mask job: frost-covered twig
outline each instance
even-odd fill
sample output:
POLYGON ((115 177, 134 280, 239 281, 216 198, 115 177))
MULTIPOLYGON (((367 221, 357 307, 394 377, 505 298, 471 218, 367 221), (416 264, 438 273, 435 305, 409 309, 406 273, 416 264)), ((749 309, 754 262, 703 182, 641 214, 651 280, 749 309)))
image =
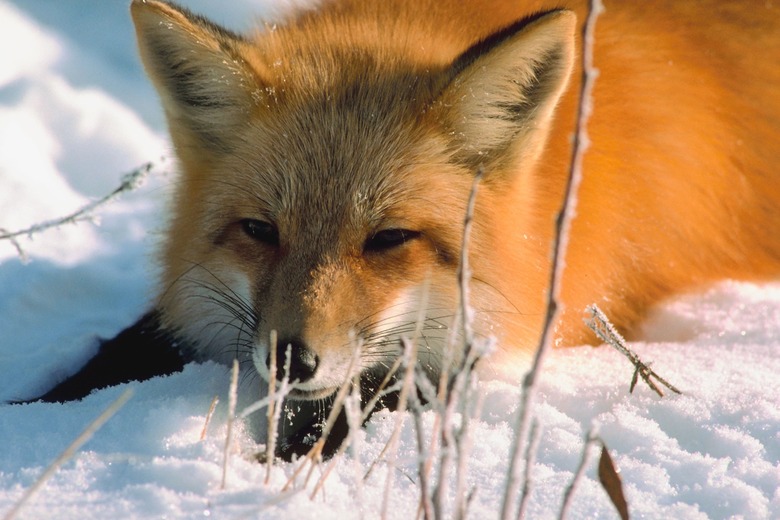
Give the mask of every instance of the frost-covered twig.
POLYGON ((638 380, 638 376, 641 376, 648 386, 662 398, 664 395, 663 391, 653 382, 651 378, 655 379, 674 393, 681 394, 681 391, 661 377, 656 373, 637 356, 627 345, 625 340, 617 331, 604 313, 596 304, 588 306, 586 310, 590 316, 585 322, 601 340, 610 345, 628 358, 635 368, 630 387, 630 393, 632 393, 638 380))
MULTIPOLYGON (((276 391, 274 396, 269 396, 269 403, 273 407, 274 411, 271 416, 271 425, 269 425, 269 437, 268 441, 270 448, 267 452, 267 456, 273 459, 275 456, 275 446, 278 435, 277 429, 280 422, 281 414, 285 398, 291 389, 290 384, 290 378, 292 351, 292 346, 288 344, 285 351, 284 374, 278 391, 276 391)), ((271 465, 269 462, 269 472, 271 465)))
POLYGON ((86 443, 94 434, 98 430, 114 415, 122 408, 133 395, 133 390, 128 388, 80 434, 44 472, 16 503, 13 508, 3 516, 3 520, 12 520, 22 508, 58 470, 64 463, 71 459, 84 443, 86 443))
POLYGON ((397 418, 395 426, 388 443, 388 471, 385 484, 380 516, 383 519, 387 518, 389 500, 393 482, 395 459, 397 452, 398 441, 403 423, 404 414, 410 394, 416 391, 415 378, 415 366, 417 354, 417 346, 416 341, 412 341, 407 338, 402 338, 402 343, 404 348, 402 365, 405 367, 403 381, 399 397, 397 418))
POLYGON ((228 407, 227 428, 224 452, 221 484, 220 488, 225 489, 226 485, 229 457, 232 444, 232 440, 233 424, 235 420, 235 412, 237 401, 237 394, 239 367, 238 359, 234 359, 232 367, 228 401, 228 407))
MULTIPOLYGON (((24 252, 17 239, 24 236, 30 237, 49 229, 93 219, 95 211, 116 199, 123 194, 130 192, 140 187, 155 166, 155 162, 147 162, 123 176, 120 185, 108 194, 87 204, 73 213, 54 219, 38 223, 23 229, 15 231, 6 231, 0 227, 0 240, 10 240, 21 257, 25 258, 24 252)), ((164 157, 159 161, 165 161, 164 157)))
POLYGON ((284 368, 285 374, 280 386, 273 396, 267 395, 265 397, 254 402, 242 410, 238 417, 243 420, 250 415, 270 406, 271 401, 274 401, 276 423, 278 424, 278 420, 280 416, 282 405, 284 399, 290 391, 289 377, 291 360, 291 345, 287 346, 284 368))
POLYGON ((15 236, 11 236, 14 234, 9 232, 5 229, 0 227, 0 236, 3 236, 10 241, 11 245, 16 249, 17 255, 25 265, 29 260, 27 254, 15 236))
POLYGON ((487 343, 475 343, 472 327, 473 319, 468 290, 471 277, 468 259, 471 231, 478 188, 483 175, 481 166, 475 175, 465 214, 459 267, 457 276, 460 295, 459 311, 456 315, 451 331, 459 330, 459 334, 452 332, 443 357, 438 392, 418 369, 419 390, 433 405, 436 412, 429 449, 425 450, 421 418, 416 395, 409 395, 417 429, 419 460, 418 469, 421 491, 420 510, 426 519, 446 517, 445 504, 449 489, 450 475, 454 466, 456 485, 456 502, 453 513, 455 518, 465 518, 472 493, 466 493, 466 476, 471 446, 469 423, 472 413, 479 413, 481 401, 475 406, 471 407, 471 398, 476 385, 476 375, 473 369, 486 350, 487 343), (431 489, 431 477, 435 462, 439 471, 436 485, 431 489), (459 428, 455 426, 455 415, 460 411, 461 421, 459 428))
POLYGON ((452 366, 457 360, 462 362, 466 348, 463 343, 470 344, 465 338, 474 336, 471 330, 471 323, 465 324, 462 321, 473 317, 469 307, 469 299, 468 284, 470 280, 470 270, 468 266, 468 258, 469 244, 477 191, 484 173, 483 165, 479 165, 473 180, 464 218, 463 232, 457 277, 460 300, 460 312, 456 312, 452 322, 441 362, 436 400, 432 401, 437 407, 431 434, 431 442, 427 459, 424 464, 421 479, 427 480, 437 459, 440 467, 442 463, 443 450, 438 449, 439 440, 444 438, 447 433, 443 432, 443 423, 448 404, 451 400, 450 391, 453 383, 452 366), (456 355, 457 348, 462 350, 461 354, 456 355), (461 335, 454 332, 460 329, 461 335))
MULTIPOLYGON (((470 446, 468 438, 470 415, 469 410, 470 394, 475 387, 475 375, 473 368, 479 357, 474 349, 469 349, 469 355, 464 359, 463 364, 453 378, 452 388, 447 394, 446 405, 442 413, 440 443, 439 472, 434 503, 434 511, 437 518, 444 518, 448 516, 445 510, 445 501, 449 478, 453 465, 456 469, 456 481, 461 486, 465 485, 461 479, 465 477, 470 446), (457 429, 454 423, 456 411, 460 411, 461 425, 457 429), (460 459, 456 465, 456 457, 460 459)), ((465 513, 465 503, 461 502, 456 510, 465 513)), ((456 513, 454 518, 462 518, 456 513)))
MULTIPOLYGON (((422 404, 416 392, 409 393, 409 408, 412 414, 414 420, 418 450, 418 467, 419 481, 418 486, 420 490, 420 503, 418 509, 418 518, 421 511, 424 520, 429 520, 434 518, 433 506, 431 494, 432 488, 429 469, 427 466, 427 461, 432 460, 429 452, 436 448, 433 445, 426 449, 425 444, 425 436, 424 425, 422 415, 422 404)), ((418 371, 418 377, 421 377, 418 371)))
POLYGON ((269 484, 271 471, 274 462, 279 422, 285 399, 290 390, 291 345, 287 345, 285 353, 284 374, 278 390, 275 389, 276 375, 276 332, 272 331, 270 344, 275 348, 271 348, 272 369, 269 368, 269 377, 274 383, 269 383, 269 392, 265 397, 254 402, 242 410, 237 418, 244 419, 250 415, 262 409, 267 407, 267 441, 265 451, 256 455, 257 461, 266 463, 266 473, 265 484, 269 484))
POLYGON ((363 477, 362 479, 363 467, 359 456, 360 454, 359 435, 357 435, 363 423, 361 405, 360 378, 359 374, 356 374, 353 383, 352 391, 345 402, 345 410, 349 431, 349 436, 345 443, 351 447, 355 479, 354 490, 354 495, 360 511, 360 518, 364 517, 363 502, 363 477))
MULTIPOLYGON (((269 483, 275 455, 277 428, 275 398, 277 370, 277 330, 271 330, 269 341, 270 364, 269 369, 269 386, 268 395, 269 405, 267 411, 268 432, 267 437, 266 462, 266 468, 265 485, 269 483)), ((281 402, 279 407, 281 409, 281 402)))
MULTIPOLYGON (((338 462, 339 456, 346 452, 347 448, 352 445, 356 436, 355 434, 360 428, 361 423, 360 420, 361 415, 360 404, 360 380, 359 375, 355 375, 351 384, 349 393, 345 398, 343 404, 343 409, 347 419, 348 425, 348 433, 346 437, 319 479, 312 492, 310 498, 313 500, 322 488, 338 462)), ((362 478, 358 478, 356 494, 359 496, 362 492, 362 478)), ((361 504, 360 499, 357 504, 361 504)))
POLYGON ((466 486, 468 467, 473 446, 473 439, 471 433, 471 423, 472 419, 481 415, 484 399, 484 394, 479 392, 475 405, 470 409, 471 398, 476 391, 477 385, 477 374, 472 371, 469 375, 469 385, 468 390, 465 394, 462 409, 462 422, 457 441, 458 453, 458 463, 456 469, 456 485, 455 489, 456 509, 454 519, 465 520, 468 514, 468 508, 476 490, 466 491, 466 486))
POLYGON ((595 427, 587 434, 580 463, 572 481, 565 491, 562 506, 559 513, 559 519, 563 520, 568 514, 575 491, 583 477, 590 458, 591 446, 599 444, 601 448, 598 469, 598 477, 601 484, 622 520, 629 520, 628 506, 625 497, 619 471, 614 464, 604 441, 597 435, 595 427))
MULTIPOLYGON (((475 173, 467 204, 464 220, 459 264, 457 272, 458 287, 460 295, 460 311, 459 316, 461 332, 462 352, 456 357, 452 351, 448 356, 449 364, 457 359, 456 369, 453 376, 448 365, 446 371, 442 370, 442 378, 447 377, 446 385, 440 385, 440 397, 443 410, 438 425, 440 433, 439 468, 438 482, 435 490, 433 503, 434 513, 437 518, 444 518, 444 505, 450 473, 461 439, 456 432, 453 420, 457 405, 465 398, 465 393, 472 374, 472 369, 476 361, 472 324, 473 320, 473 312, 470 307, 469 286, 471 278, 471 270, 469 264, 469 248, 478 188, 485 172, 481 165, 475 173)), ((463 423, 467 420, 464 407, 462 418, 463 423)), ((454 344, 450 343, 448 350, 452 350, 454 344)))
MULTIPOLYGON (((394 362, 390 369, 387 373, 371 398, 363 409, 361 417, 362 417, 361 424, 367 420, 381 398, 388 393, 400 389, 400 385, 394 385, 388 386, 391 381, 399 369, 403 361, 403 357, 399 357, 394 362)), ((371 469, 370 467, 364 479, 364 480, 368 478, 371 469)))
POLYGON ((353 338, 355 343, 353 354, 347 370, 347 376, 344 382, 339 389, 332 405, 320 437, 309 451, 303 458, 298 468, 295 470, 282 489, 283 492, 290 488, 304 468, 309 464, 309 471, 304 481, 304 487, 307 486, 314 469, 322 459, 322 451, 339 414, 343 408, 345 400, 352 384, 355 368, 359 361, 362 348, 362 341, 358 338, 353 338))
POLYGON ((565 264, 565 254, 568 244, 571 222, 575 214, 577 202, 577 193, 582 177, 582 165, 584 154, 590 144, 586 128, 592 109, 592 88, 598 73, 593 64, 593 46, 596 20, 604 9, 601 0, 591 0, 583 29, 582 59, 582 75, 579 96, 579 104, 569 171, 562 206, 556 217, 552 249, 551 269, 544 323, 538 347, 530 370, 525 376, 522 387, 515 441, 512 448, 512 458, 509 469, 501 516, 503 520, 508 520, 512 517, 522 480, 521 463, 523 448, 528 439, 531 410, 535 401, 537 389, 537 381, 544 361, 552 343, 552 335, 555 321, 559 313, 559 292, 565 264))
POLYGON ((472 274, 469 263, 469 248, 477 195, 480 184, 484 175, 484 167, 480 165, 474 176, 465 214, 463 226, 463 235, 462 239, 459 266, 457 272, 458 285, 460 294, 460 303, 462 339, 466 348, 465 357, 473 347, 474 340, 472 324, 473 320, 473 312, 470 306, 470 299, 469 286, 472 274))
POLYGON ((572 480, 564 493, 563 503, 559 512, 559 520, 563 520, 568 514, 574 493, 584 475, 588 463, 590 459, 591 446, 598 441, 598 437, 590 430, 586 436, 582 456, 578 467, 572 480))
POLYGON ((536 456, 541 438, 541 426, 537 421, 533 421, 530 432, 530 436, 525 456, 525 466, 523 490, 520 501, 519 511, 517 517, 524 518, 526 512, 532 486, 531 477, 532 470, 536 460, 536 456))
MULTIPOLYGON (((400 340, 404 348, 402 355, 397 358, 384 378, 378 389, 366 407, 363 413, 363 422, 367 419, 371 411, 382 394, 382 390, 400 368, 404 366, 404 375, 401 380, 394 385, 399 393, 398 412, 397 421, 393 432, 381 452, 371 464, 362 479, 367 480, 378 463, 391 453, 394 458, 397 441, 403 421, 403 413, 407 408, 407 403, 411 404, 409 408, 413 415, 416 425, 420 425, 421 406, 416 393, 418 382, 424 384, 429 382, 417 363, 417 342, 422 335, 429 295, 429 283, 427 279, 423 286, 419 303, 419 310, 412 339, 404 337, 400 340), (413 391, 409 391, 409 386, 413 387, 413 391)), ((424 498, 428 489, 427 480, 423 475, 421 485, 424 498)), ((389 487, 392 483, 389 474, 385 490, 387 494, 389 487)), ((422 440, 418 438, 420 450, 424 451, 422 440)), ((392 468, 392 462, 388 460, 388 465, 392 468)))

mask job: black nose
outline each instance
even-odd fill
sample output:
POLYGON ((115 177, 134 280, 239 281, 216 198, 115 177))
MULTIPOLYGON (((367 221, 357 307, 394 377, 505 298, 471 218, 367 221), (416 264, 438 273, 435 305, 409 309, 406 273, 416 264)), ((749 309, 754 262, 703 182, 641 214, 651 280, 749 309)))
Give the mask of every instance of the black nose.
MULTIPOLYGON (((319 360, 318 356, 306 346, 305 342, 297 338, 290 338, 277 340, 276 367, 276 377, 279 381, 283 380, 285 373, 286 352, 289 344, 290 350, 290 359, 289 380, 292 382, 297 380, 302 383, 307 381, 312 378, 318 366, 319 360)), ((271 357, 269 353, 266 361, 267 367, 271 368, 271 357)))

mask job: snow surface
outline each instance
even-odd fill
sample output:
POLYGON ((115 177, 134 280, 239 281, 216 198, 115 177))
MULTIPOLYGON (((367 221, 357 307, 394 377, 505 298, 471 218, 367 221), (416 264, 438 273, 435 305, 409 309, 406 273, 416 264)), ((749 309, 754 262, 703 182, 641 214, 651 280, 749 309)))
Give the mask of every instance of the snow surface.
MULTIPOLYGON (((565 489, 578 465, 587 431, 596 426, 621 471, 631 514, 646 518, 780 518, 780 286, 726 282, 702 294, 684 297, 661 308, 646 325, 646 342, 633 344, 638 353, 685 393, 681 396, 657 397, 641 384, 633 395, 627 394, 632 368, 612 349, 587 347, 554 351, 548 359, 536 412, 544 430, 535 467, 529 518, 555 518, 565 489)), ((0 227, 12 230, 65 214, 117 187, 121 174, 169 152, 160 110, 138 62, 125 1, 0 0, 0 227)), ((224 491, 220 486, 227 413, 221 404, 204 440, 199 439, 210 402, 217 394, 225 404, 229 377, 225 366, 189 365, 182 373, 134 385, 134 398, 85 445, 20 512, 20 518, 94 519, 117 518, 375 518, 380 510, 388 467, 380 466, 360 488, 356 483, 380 452, 396 422, 397 414, 379 413, 358 436, 360 454, 339 459, 321 494, 310 500, 312 487, 283 495, 280 490, 296 466, 279 463, 266 486, 264 468, 249 458, 256 447, 247 433, 239 429, 224 491)), ((20 241, 30 260, 24 264, 8 242, 0 242, 0 401, 34 396, 79 367, 94 352, 96 336, 110 336, 141 315, 155 282, 154 247, 164 221, 164 198, 172 179, 169 161, 161 164, 144 188, 101 210, 99 224, 70 225, 20 241)), ((72 404, 0 405, 0 515, 4 515, 67 445, 125 389, 112 387, 72 404)), ((469 518, 497 518, 504 486, 518 398, 517 386, 496 381, 483 383, 484 409, 473 425, 474 444, 468 476, 468 489, 476 489, 469 518)), ((412 420, 406 420, 396 464, 388 517, 413 519, 417 511, 416 453, 412 420)), ((615 512, 596 480, 593 462, 573 501, 572 518, 612 518, 615 512)), ((238 30, 250 27, 250 15, 266 8, 248 0, 218 3, 203 1, 182 2, 238 30)), ((434 414, 423 417, 430 428, 434 414)))

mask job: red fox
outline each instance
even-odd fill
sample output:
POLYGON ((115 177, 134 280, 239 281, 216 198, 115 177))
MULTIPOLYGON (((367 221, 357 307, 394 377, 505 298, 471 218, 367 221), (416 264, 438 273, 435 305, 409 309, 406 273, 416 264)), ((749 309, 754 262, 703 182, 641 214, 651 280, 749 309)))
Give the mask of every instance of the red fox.
MULTIPOLYGON (((291 346, 292 399, 313 400, 330 396, 345 380, 356 336, 363 342, 359 368, 368 379, 384 372, 401 352, 400 337, 412 334, 422 314, 421 359, 434 374, 458 305, 458 268, 466 205, 476 170, 483 169, 470 241, 471 295, 476 334, 497 337, 500 352, 523 353, 536 347, 544 315, 554 223, 568 173, 580 80, 581 27, 587 9, 584 1, 458 0, 325 0, 316 8, 297 10, 283 21, 242 37, 167 1, 133 0, 132 9, 142 61, 161 98, 181 171, 161 255, 162 271, 154 319, 191 349, 186 356, 219 360, 250 359, 261 376, 269 378, 271 331, 277 331, 280 362, 291 346)), ((671 295, 725 278, 767 279, 780 273, 780 9, 764 1, 659 1, 607 3, 595 32, 595 66, 599 69, 588 130, 592 144, 585 157, 584 174, 566 256, 561 298, 565 310, 555 328, 560 346, 592 342, 581 320, 585 306, 596 301, 620 329, 631 335, 649 306, 671 295)))

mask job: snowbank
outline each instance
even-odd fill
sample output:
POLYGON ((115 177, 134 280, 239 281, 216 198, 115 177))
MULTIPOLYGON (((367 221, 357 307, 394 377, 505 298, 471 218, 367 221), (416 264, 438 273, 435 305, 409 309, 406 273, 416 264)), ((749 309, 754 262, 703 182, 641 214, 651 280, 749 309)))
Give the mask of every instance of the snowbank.
MULTIPOLYGON (((580 348, 552 352, 543 375, 538 416, 544 430, 533 475, 535 485, 528 517, 547 518, 556 516, 564 490, 580 460, 586 433, 596 427, 621 471, 632 515, 650 518, 780 518, 780 286, 727 282, 709 291, 672 302, 658 311, 645 327, 647 342, 633 344, 637 352, 684 393, 661 399, 640 384, 633 396, 627 393, 632 369, 621 356, 607 348, 580 348)), ((280 493, 296 465, 279 463, 266 486, 264 469, 250 458, 256 447, 248 434, 239 428, 225 489, 220 489, 226 422, 224 404, 219 407, 204 440, 199 439, 213 396, 226 400, 229 375, 225 366, 189 365, 184 372, 134 385, 135 396, 21 511, 20 518, 312 518, 373 518, 381 508, 388 470, 394 481, 388 509, 390 518, 413 518, 417 513, 416 446, 412 420, 407 416, 395 467, 378 466, 364 483, 361 478, 382 449, 399 415, 380 412, 358 436, 357 455, 339 459, 321 494, 310 500, 313 486, 280 493)), ((136 59, 132 31, 124 2, 0 0, 0 202, 0 227, 11 230, 66 214, 117 186, 122 173, 168 153, 157 103, 136 59)), ((30 397, 76 369, 94 351, 96 336, 109 336, 141 315, 154 283, 153 244, 164 223, 163 199, 173 177, 163 173, 171 164, 163 162, 146 186, 100 212, 100 226, 82 222, 19 241, 31 260, 24 264, 11 244, 0 241, 0 400, 30 397)), ((125 388, 111 388, 73 404, 0 405, 0 514, 6 513, 49 464, 125 388)), ((518 399, 518 387, 495 381, 483 383, 484 407, 474 426, 468 488, 475 490, 470 518, 496 518, 500 509, 518 399)), ((575 497, 572 518, 616 516, 591 467, 575 497)), ((208 8, 217 20, 241 29, 249 26, 247 13, 256 11, 249 1, 232 2, 229 11, 203 1, 187 3, 197 10, 208 8)), ((423 418, 430 429, 434 415, 428 411, 423 418)))

